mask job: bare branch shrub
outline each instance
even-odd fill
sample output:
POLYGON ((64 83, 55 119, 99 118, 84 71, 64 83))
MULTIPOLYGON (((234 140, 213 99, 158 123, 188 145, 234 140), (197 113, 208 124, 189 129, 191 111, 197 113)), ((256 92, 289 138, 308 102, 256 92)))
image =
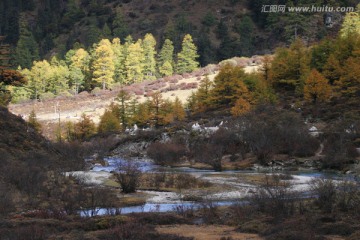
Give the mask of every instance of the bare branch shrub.
POLYGON ((336 201, 337 192, 336 189, 336 185, 334 181, 330 179, 323 179, 319 178, 317 179, 313 179, 311 182, 311 189, 316 199, 315 204, 326 213, 330 213, 333 211, 336 201))
POLYGON ((273 216, 282 217, 292 215, 294 210, 294 204, 293 202, 296 198, 296 193, 292 189, 292 184, 288 181, 284 181, 277 175, 266 175, 262 183, 257 190, 250 199, 250 203, 256 207, 260 212, 271 214, 273 216))
POLYGON ((141 176, 141 172, 139 164, 134 161, 128 160, 123 162, 118 165, 117 170, 116 176, 117 180, 121 186, 122 190, 122 192, 127 193, 131 193, 135 192, 139 184, 140 178, 141 176))

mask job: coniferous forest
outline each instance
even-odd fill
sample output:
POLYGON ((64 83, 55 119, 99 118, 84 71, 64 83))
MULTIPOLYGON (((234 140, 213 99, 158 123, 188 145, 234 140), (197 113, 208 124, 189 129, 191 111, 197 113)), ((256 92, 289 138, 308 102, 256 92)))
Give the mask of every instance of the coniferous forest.
POLYGON ((360 4, 358 0, 325 1, 291 0, 163 0, 0 0, 0 240, 41 239, 92 239, 149 240, 153 239, 196 240, 218 239, 319 240, 335 239, 354 240, 360 238, 360 82, 360 4), (327 7, 345 11, 329 11, 327 7), (316 10, 307 12, 303 7, 316 10))

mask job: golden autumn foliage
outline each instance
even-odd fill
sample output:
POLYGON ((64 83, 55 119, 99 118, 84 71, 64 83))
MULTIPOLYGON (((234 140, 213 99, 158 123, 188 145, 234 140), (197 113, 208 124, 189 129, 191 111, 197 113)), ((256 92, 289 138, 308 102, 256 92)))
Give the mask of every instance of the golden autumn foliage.
POLYGON ((291 44, 290 48, 281 48, 277 49, 274 59, 271 66, 271 81, 276 88, 279 89, 290 90, 298 92, 303 84, 304 80, 303 78, 308 74, 309 70, 310 57, 308 49, 304 46, 303 42, 299 38, 293 43, 291 44))
POLYGON ((360 57, 354 58, 351 57, 345 62, 343 74, 338 81, 335 82, 336 87, 337 86, 342 97, 349 100, 351 102, 357 102, 357 104, 359 104, 360 88, 360 57))
POLYGON ((305 81, 304 90, 304 99, 308 102, 316 104, 316 103, 329 101, 331 97, 332 91, 327 79, 320 73, 315 69, 313 69, 308 77, 305 81))
POLYGON ((238 98, 244 93, 248 93, 247 87, 245 85, 242 80, 243 80, 246 74, 242 68, 237 66, 233 66, 229 64, 222 67, 219 73, 214 80, 214 86, 211 92, 211 103, 215 106, 234 106, 238 98))
POLYGON ((98 128, 98 132, 101 133, 119 131, 120 129, 120 122, 119 120, 112 111, 108 110, 106 110, 102 116, 101 115, 100 122, 98 128))
POLYGON ((95 124, 90 118, 90 117, 85 114, 82 114, 81 119, 79 122, 74 125, 74 134, 76 139, 84 140, 90 137, 96 133, 96 128, 95 124))
POLYGON ((231 114, 234 116, 240 116, 250 111, 251 109, 251 105, 248 101, 241 97, 236 101, 234 108, 233 106, 231 109, 231 114))
POLYGON ((184 108, 181 102, 178 97, 176 97, 172 105, 172 109, 173 119, 179 121, 181 121, 185 119, 186 115, 184 108))

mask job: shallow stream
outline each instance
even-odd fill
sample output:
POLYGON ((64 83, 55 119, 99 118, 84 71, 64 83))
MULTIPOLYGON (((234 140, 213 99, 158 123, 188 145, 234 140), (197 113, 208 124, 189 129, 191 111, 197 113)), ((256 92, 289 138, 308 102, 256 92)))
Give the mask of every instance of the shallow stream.
MULTIPOLYGON (((268 174, 286 174, 291 176, 290 180, 292 185, 292 190, 299 192, 305 197, 309 191, 309 182, 315 178, 330 178, 336 181, 353 180, 357 180, 352 176, 339 174, 332 172, 322 172, 306 170, 302 171, 286 172, 279 171, 273 172, 268 172, 272 169, 266 169, 267 171, 243 171, 245 170, 216 172, 212 170, 201 170, 188 167, 174 167, 176 168, 158 166, 147 160, 140 159, 135 160, 139 167, 142 172, 153 173, 167 172, 168 173, 186 173, 220 186, 229 187, 233 190, 225 190, 222 192, 209 194, 204 202, 198 202, 182 201, 179 194, 171 192, 167 192, 145 191, 153 196, 149 198, 144 205, 125 207, 118 209, 102 209, 102 208, 91 210, 81 211, 82 216, 121 214, 148 212, 159 212, 180 211, 188 209, 198 209, 204 207, 208 204, 219 206, 227 206, 244 201, 245 197, 257 190, 257 185, 241 180, 250 176, 254 176, 268 174)), ((106 159, 107 166, 95 165, 91 171, 98 174, 102 173, 106 174, 115 171, 119 166, 125 162, 123 159, 113 157, 106 159)))

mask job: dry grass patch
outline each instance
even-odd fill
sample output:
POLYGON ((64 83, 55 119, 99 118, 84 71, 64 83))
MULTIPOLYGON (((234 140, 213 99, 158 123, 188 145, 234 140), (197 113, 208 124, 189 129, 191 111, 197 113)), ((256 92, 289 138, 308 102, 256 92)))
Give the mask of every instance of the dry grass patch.
POLYGON ((217 240, 222 239, 243 240, 247 239, 250 240, 262 240, 263 238, 256 234, 252 234, 242 233, 237 232, 235 227, 224 226, 216 225, 205 226, 191 225, 172 225, 168 226, 160 226, 155 229, 162 234, 170 234, 182 236, 187 237, 192 237, 196 240, 217 240))

